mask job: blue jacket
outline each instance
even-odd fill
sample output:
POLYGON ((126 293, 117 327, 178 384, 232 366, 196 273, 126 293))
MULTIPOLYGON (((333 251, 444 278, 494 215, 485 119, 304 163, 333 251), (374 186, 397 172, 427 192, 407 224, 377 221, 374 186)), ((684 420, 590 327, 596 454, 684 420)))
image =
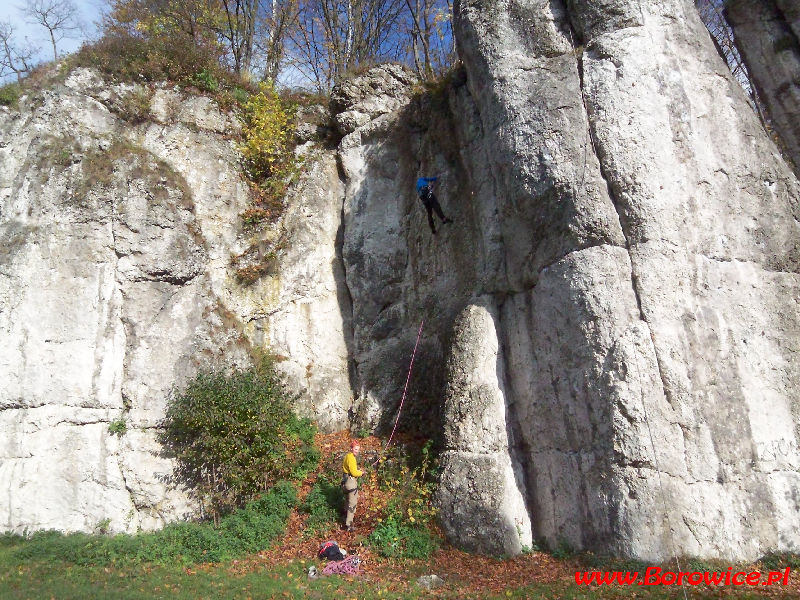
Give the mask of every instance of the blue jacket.
POLYGON ((419 194, 423 187, 426 187, 430 183, 437 181, 438 177, 427 178, 425 177, 420 177, 416 183, 416 190, 419 194))

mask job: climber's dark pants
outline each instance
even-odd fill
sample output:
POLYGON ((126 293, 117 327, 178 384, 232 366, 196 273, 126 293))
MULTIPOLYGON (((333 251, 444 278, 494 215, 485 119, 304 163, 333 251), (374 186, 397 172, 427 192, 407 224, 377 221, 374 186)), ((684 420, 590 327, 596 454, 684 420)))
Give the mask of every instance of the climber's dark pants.
POLYGON ((429 187, 426 186, 420 189, 419 195, 427 212, 428 221, 431 231, 435 233, 435 224, 432 215, 432 211, 435 211, 440 220, 444 222, 446 218, 437 199, 429 187))

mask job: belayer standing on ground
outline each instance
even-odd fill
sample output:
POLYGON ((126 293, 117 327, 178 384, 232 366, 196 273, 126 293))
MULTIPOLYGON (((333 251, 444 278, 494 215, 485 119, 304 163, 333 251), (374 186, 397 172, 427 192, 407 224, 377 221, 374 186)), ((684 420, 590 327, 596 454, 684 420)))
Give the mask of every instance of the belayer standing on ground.
POLYGON ((452 220, 445 216, 437 199, 433 192, 433 188, 432 184, 438 180, 438 177, 426 178, 428 177, 420 177, 416 183, 417 194, 422 201, 427 213, 429 225, 433 234, 437 234, 432 215, 432 211, 435 211, 443 224, 452 223, 452 220))
POLYGON ((363 475, 363 471, 359 470, 357 464, 356 457, 360 452, 360 443, 356 440, 351 441, 351 451, 345 455, 343 462, 343 475, 341 485, 345 495, 345 506, 346 514, 344 528, 348 531, 353 531, 353 526, 352 524, 358 501, 358 478, 363 475))

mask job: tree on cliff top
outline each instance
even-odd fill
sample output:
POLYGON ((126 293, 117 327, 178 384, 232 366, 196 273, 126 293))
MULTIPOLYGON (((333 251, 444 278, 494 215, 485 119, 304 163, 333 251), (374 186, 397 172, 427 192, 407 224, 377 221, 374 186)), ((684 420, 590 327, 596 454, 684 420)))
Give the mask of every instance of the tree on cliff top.
POLYGON ((329 91, 332 84, 346 72, 366 62, 398 60, 402 57, 402 38, 397 32, 405 5, 404 0, 304 0, 297 25, 291 37, 296 58, 295 66, 315 83, 320 92, 329 91))
POLYGON ((80 30, 77 6, 70 0, 28 0, 22 11, 31 23, 37 24, 47 29, 52 46, 54 60, 58 59, 57 43, 67 37, 74 37, 80 30))
POLYGON ((255 70, 261 70, 267 78, 274 77, 282 63, 284 41, 288 26, 296 12, 297 0, 108 0, 109 11, 104 21, 105 34, 122 34, 142 38, 181 36, 186 38, 200 50, 219 54, 222 65, 239 75, 250 75, 255 70))
POLYGON ((414 67, 420 77, 430 79, 443 71, 452 59, 451 0, 107 0, 109 8, 104 24, 105 35, 123 35, 140 39, 184 39, 205 53, 218 54, 221 66, 244 78, 260 77, 275 82, 281 73, 291 83, 310 82, 321 92, 329 91, 334 82, 346 73, 360 66, 390 60, 401 61, 414 67))
POLYGON ((13 25, 7 21, 0 21, 0 77, 9 72, 14 72, 19 83, 23 76, 31 71, 34 65, 33 58, 37 50, 27 43, 23 44, 18 42, 15 38, 13 25))

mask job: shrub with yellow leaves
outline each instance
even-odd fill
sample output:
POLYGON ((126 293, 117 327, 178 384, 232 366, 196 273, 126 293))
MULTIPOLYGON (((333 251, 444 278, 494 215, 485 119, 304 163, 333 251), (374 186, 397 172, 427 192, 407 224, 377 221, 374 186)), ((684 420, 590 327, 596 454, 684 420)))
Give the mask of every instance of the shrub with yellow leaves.
MULTIPOLYGON (((240 216, 246 229, 258 229, 263 223, 276 221, 285 209, 287 192, 291 184, 298 178, 302 162, 294 153, 296 123, 293 104, 282 100, 271 84, 260 83, 257 92, 249 95, 241 107, 242 133, 243 140, 239 147, 242 157, 243 168, 250 181, 252 195, 251 204, 240 216)), ((253 284, 264 275, 271 272, 277 263, 279 247, 263 253, 254 244, 244 254, 233 261, 238 282, 244 285, 253 284), (260 256, 260 261, 241 264, 240 258, 254 254, 260 256)))
POLYGON ((271 84, 261 82, 257 94, 252 94, 244 105, 242 114, 244 143, 240 147, 243 157, 245 170, 252 180, 263 185, 269 179, 283 179, 290 178, 297 168, 293 147, 295 128, 293 108, 283 102, 271 84))

